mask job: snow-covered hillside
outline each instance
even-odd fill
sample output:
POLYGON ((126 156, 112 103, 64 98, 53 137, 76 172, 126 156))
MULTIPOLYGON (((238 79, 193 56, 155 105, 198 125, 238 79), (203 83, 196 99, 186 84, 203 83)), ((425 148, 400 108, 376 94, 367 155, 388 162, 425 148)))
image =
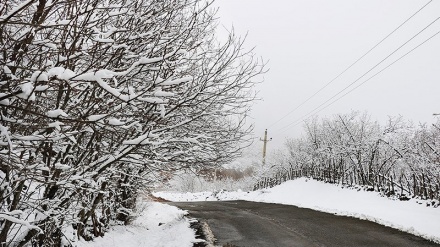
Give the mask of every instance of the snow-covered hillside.
POLYGON ((432 206, 427 206, 427 201, 412 199, 408 201, 393 200, 382 196, 376 192, 369 192, 365 191, 360 188, 344 188, 341 186, 304 178, 300 178, 295 180, 289 181, 270 189, 261 190, 249 192, 238 191, 232 192, 223 191, 215 193, 211 192, 191 193, 184 194, 168 192, 157 192, 153 195, 173 201, 191 201, 242 200, 273 203, 287 204, 321 211, 341 215, 345 215, 372 221, 423 237, 432 240, 436 242, 440 242, 440 209, 432 206))

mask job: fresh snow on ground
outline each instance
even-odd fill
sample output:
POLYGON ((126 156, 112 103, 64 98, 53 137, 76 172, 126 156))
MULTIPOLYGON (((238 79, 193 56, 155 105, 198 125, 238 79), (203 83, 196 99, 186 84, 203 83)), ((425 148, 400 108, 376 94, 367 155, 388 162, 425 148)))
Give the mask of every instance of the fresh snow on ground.
POLYGON ((371 221, 417 235, 432 240, 436 242, 440 242, 440 208, 435 208, 426 206, 427 202, 414 199, 407 201, 394 200, 380 195, 378 192, 369 192, 355 188, 345 188, 341 186, 304 178, 300 178, 295 180, 289 181, 273 188, 248 192, 239 191, 231 192, 222 191, 215 193, 211 192, 189 193, 157 192, 153 195, 172 201, 205 201, 228 200, 242 200, 292 205, 340 215, 344 215, 371 221))
POLYGON ((89 242, 83 241, 76 243, 77 247, 162 247, 192 247, 194 242, 197 242, 194 230, 190 228, 190 222, 185 216, 187 213, 181 210, 176 207, 156 202, 144 202, 139 208, 140 214, 130 225, 124 226, 114 226, 106 233, 104 237, 99 237, 94 240, 89 242))

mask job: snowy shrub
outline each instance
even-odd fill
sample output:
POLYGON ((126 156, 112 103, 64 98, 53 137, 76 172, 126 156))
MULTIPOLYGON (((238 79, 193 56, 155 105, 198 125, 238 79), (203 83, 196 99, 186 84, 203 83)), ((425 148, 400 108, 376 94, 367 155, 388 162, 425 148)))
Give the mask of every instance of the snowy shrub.
MULTIPOLYGON (((305 137, 298 139, 287 140, 287 158, 278 164, 277 179, 293 178, 299 176, 306 176, 332 183, 346 184, 371 191, 376 190, 387 196, 408 200, 408 195, 424 199, 440 199, 440 122, 431 126, 424 124, 417 126, 403 121, 401 117, 391 118, 386 126, 381 126, 376 122, 370 121, 368 114, 353 113, 342 115, 337 115, 330 119, 313 119, 305 123, 305 137)), ((257 185, 272 186, 273 182, 267 183, 267 179, 257 185)))

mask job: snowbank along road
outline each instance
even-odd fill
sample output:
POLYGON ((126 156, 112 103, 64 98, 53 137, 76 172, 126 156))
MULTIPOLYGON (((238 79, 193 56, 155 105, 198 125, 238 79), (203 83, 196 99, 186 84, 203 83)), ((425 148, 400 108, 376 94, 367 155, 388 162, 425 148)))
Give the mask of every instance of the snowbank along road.
POLYGON ((275 246, 280 247, 284 246, 295 247, 332 246, 339 247, 348 246, 352 247, 371 246, 379 247, 384 246, 414 247, 419 246, 440 246, 425 239, 368 221, 342 216, 286 205, 240 201, 219 201, 215 202, 173 202, 168 204, 187 210, 191 216, 207 223, 211 229, 217 240, 216 245, 222 246, 226 244, 239 247, 248 246, 275 246))

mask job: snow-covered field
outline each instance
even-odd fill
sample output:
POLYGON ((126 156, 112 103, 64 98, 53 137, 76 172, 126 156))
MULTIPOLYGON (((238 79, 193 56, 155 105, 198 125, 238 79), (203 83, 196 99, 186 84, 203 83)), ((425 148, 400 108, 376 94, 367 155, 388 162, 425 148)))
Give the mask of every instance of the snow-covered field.
POLYGON ((431 207, 426 206, 427 202, 414 199, 406 201, 393 200, 382 196, 376 192, 368 192, 360 189, 352 188, 344 188, 340 186, 304 178, 300 178, 295 180, 286 182, 274 188, 249 192, 238 191, 234 192, 227 192, 223 191, 216 193, 211 192, 189 193, 157 192, 153 195, 172 201, 204 201, 227 200, 242 200, 293 205, 341 215, 345 215, 372 221, 423 237, 440 243, 440 208, 431 207))
POLYGON ((93 241, 89 242, 83 241, 76 243, 76 247, 165 247, 192 247, 194 242, 197 242, 194 230, 191 229, 189 220, 185 216, 187 213, 175 207, 157 202, 145 202, 140 205, 139 209, 141 213, 129 226, 115 226, 101 238, 97 238, 93 241))

